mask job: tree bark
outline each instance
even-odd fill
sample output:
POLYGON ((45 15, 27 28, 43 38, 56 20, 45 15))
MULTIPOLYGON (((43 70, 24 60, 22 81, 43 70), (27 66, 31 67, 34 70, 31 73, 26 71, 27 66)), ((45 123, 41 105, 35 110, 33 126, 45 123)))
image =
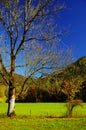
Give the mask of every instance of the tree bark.
POLYGON ((8 105, 8 110, 7 115, 10 117, 15 116, 15 87, 11 87, 13 88, 9 88, 9 92, 8 105))

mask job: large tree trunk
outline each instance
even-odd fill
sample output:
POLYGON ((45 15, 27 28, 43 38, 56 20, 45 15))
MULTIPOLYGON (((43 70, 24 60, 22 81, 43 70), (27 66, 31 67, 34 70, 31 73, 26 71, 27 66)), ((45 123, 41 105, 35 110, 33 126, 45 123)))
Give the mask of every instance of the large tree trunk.
POLYGON ((15 64, 15 57, 12 52, 11 57, 11 68, 9 82, 9 87, 8 100, 8 110, 7 115, 11 117, 15 115, 15 91, 14 82, 14 78, 15 64))
POLYGON ((15 116, 15 87, 10 88, 9 86, 9 92, 8 105, 8 110, 7 115, 11 117, 14 116, 15 116))
POLYGON ((1 66, 0 70, 1 68, 0 73, 5 81, 6 81, 7 85, 9 85, 9 89, 8 98, 8 109, 7 114, 8 116, 12 116, 15 115, 15 91, 14 82, 14 78, 15 64, 15 56, 13 54, 12 52, 11 59, 11 69, 10 74, 9 74, 4 66, 3 62, 2 61, 2 57, 0 53, 0 68, 1 66), (5 79, 3 75, 7 75, 9 79, 9 82, 5 79))

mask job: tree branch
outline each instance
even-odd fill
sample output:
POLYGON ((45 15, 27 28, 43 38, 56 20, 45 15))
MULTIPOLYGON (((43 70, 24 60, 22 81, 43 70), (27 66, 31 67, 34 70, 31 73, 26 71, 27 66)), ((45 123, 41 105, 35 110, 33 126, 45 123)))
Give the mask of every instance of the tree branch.
POLYGON ((9 79, 9 74, 5 68, 3 63, 2 60, 1 53, 0 55, 0 66, 1 66, 0 70, 0 74, 6 83, 8 84, 8 82, 6 78, 4 77, 7 76, 8 76, 9 79))
POLYGON ((45 36, 44 38, 38 38, 34 37, 26 39, 25 42, 32 40, 43 41, 49 41, 56 38, 56 36, 54 36, 50 38, 45 36))

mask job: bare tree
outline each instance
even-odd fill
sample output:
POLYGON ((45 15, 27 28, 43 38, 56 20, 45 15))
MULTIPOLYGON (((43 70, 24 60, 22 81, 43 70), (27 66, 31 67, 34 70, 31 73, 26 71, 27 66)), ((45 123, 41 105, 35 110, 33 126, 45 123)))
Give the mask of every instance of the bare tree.
POLYGON ((20 68, 19 72, 20 71, 22 70, 26 72, 26 77, 23 83, 22 84, 22 88, 20 94, 24 90, 24 86, 25 84, 32 75, 36 76, 40 75, 41 72, 44 77, 48 72, 48 74, 54 71, 64 64, 62 60, 61 62, 61 57, 65 62, 65 57, 67 57, 67 53, 65 53, 63 57, 63 53, 62 49, 59 50, 58 46, 59 40, 58 36, 63 34, 62 33, 59 29, 57 25, 56 20, 58 17, 59 12, 64 8, 64 6, 59 4, 58 1, 54 0, 17 0, 2 0, 0 3, 0 32, 1 33, 0 40, 1 40, 0 45, 0 74, 3 78, 9 87, 8 106, 8 111, 6 115, 11 116, 15 114, 14 105, 15 107, 15 80, 14 76, 15 72, 18 72, 18 68, 20 68), (7 79, 5 76, 6 74, 8 77, 7 79))

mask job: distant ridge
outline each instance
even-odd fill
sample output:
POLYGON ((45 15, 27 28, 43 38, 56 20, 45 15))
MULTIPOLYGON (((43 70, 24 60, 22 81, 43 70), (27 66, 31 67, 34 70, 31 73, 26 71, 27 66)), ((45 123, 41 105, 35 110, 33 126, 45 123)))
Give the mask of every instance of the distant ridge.
POLYGON ((59 78, 63 78, 60 80, 64 80, 69 79, 70 81, 71 78, 75 80, 75 79, 79 77, 80 79, 80 77, 84 80, 86 80, 86 56, 79 58, 78 60, 71 64, 66 67, 58 74, 58 72, 56 73, 55 71, 55 75, 54 73, 52 77, 53 79, 53 76, 57 77, 57 80, 59 78))

